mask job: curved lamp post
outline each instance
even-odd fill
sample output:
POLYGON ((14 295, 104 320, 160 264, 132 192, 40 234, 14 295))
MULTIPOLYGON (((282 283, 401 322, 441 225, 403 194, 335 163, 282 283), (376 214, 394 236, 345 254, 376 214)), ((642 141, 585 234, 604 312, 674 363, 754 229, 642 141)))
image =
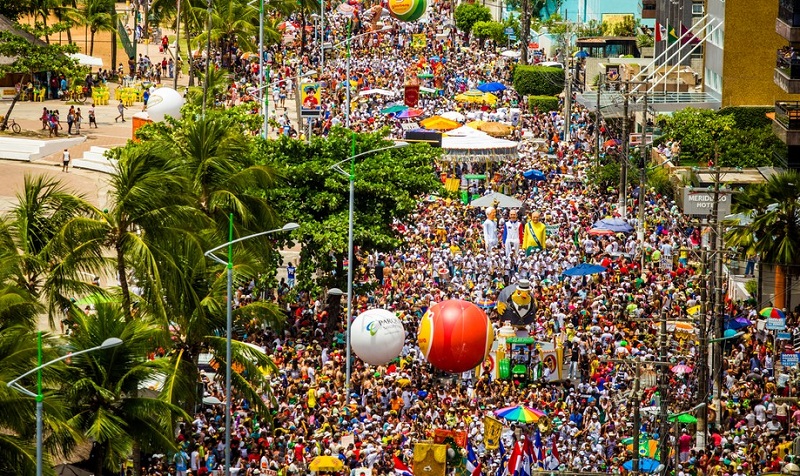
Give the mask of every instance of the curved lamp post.
POLYGON ((225 475, 230 476, 231 436, 231 377, 232 313, 233 244, 254 238, 278 232, 291 231, 300 227, 297 223, 287 223, 283 227, 242 237, 237 239, 233 239, 233 214, 229 215, 229 241, 206 252, 203 255, 227 267, 227 297, 226 350, 226 379, 225 404, 226 408, 225 425, 226 429, 225 436, 226 447, 225 452, 225 475), (215 256, 214 253, 227 245, 228 249, 227 261, 215 256))
POLYGON ((38 360, 38 366, 7 383, 7 386, 27 396, 35 398, 36 402, 36 476, 42 476, 42 466, 43 440, 42 436, 43 416, 43 403, 44 397, 42 393, 42 369, 58 362, 83 354, 99 350, 102 350, 121 345, 123 342, 121 339, 114 337, 106 339, 98 346, 62 356, 42 364, 42 332, 39 332, 37 340, 38 360), (32 392, 21 386, 18 381, 34 373, 37 373, 37 393, 32 392))

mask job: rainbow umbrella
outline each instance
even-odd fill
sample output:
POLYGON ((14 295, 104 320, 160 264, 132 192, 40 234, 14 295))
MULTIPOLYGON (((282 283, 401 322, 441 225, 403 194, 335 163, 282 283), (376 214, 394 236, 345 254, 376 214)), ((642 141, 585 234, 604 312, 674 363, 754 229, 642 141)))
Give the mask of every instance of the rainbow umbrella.
POLYGON ((421 116, 424 112, 423 110, 419 109, 409 108, 399 113, 396 117, 402 119, 413 118, 421 116))
POLYGON ((785 319, 785 313, 779 309, 772 307, 766 307, 759 312, 760 316, 768 318, 778 318, 785 319))
POLYGON ((488 298, 481 298, 477 300, 476 299, 475 303, 477 306, 483 309, 491 309, 495 307, 496 306, 496 302, 488 298))
POLYGON ((538 410, 521 405, 516 405, 499 409, 494 411, 495 415, 510 421, 515 421, 523 423, 535 423, 545 414, 538 410))

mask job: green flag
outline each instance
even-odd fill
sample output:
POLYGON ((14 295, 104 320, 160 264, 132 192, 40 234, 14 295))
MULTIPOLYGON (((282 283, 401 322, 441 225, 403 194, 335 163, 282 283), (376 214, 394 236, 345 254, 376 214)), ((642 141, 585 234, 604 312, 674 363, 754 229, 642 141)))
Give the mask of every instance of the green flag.
POLYGON ((678 35, 677 35, 675 30, 673 26, 669 29, 668 36, 668 44, 671 45, 678 41, 679 39, 678 35))

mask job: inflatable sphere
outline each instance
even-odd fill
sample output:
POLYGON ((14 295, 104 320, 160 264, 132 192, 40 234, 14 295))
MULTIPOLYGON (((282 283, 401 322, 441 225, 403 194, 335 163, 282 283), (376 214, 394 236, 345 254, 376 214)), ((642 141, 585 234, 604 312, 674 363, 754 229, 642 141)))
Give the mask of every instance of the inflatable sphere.
POLYGON ((494 336, 490 321, 482 310, 473 303, 461 300, 448 300, 432 305, 421 319, 418 334, 418 345, 425 358, 436 368, 452 373, 460 373, 476 367, 482 362, 490 352, 494 336))
POLYGON ((184 98, 175 90, 171 88, 163 87, 155 90, 149 97, 146 111, 151 119, 156 122, 163 121, 166 116, 170 116, 176 119, 181 119, 181 114, 180 110, 184 103, 184 98))
POLYGON ((402 21, 411 22, 417 20, 423 16, 427 8, 427 0, 388 0, 387 8, 391 16, 402 21))
POLYGON ((393 312, 382 309, 372 309, 359 314, 353 321, 351 325, 351 346, 354 353, 365 362, 372 365, 381 365, 387 363, 400 355, 405 341, 405 330, 402 323, 393 312))

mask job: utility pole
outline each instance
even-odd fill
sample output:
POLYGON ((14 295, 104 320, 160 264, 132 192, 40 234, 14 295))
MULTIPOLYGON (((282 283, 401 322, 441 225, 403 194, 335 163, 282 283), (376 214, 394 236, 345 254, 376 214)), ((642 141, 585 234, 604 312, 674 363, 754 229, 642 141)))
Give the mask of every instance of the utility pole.
POLYGON ((202 116, 205 117, 207 101, 209 82, 211 47, 211 39, 212 13, 212 0, 208 0, 207 5, 207 11, 208 15, 207 22, 207 47, 206 54, 205 73, 203 89, 202 108, 202 116))
POLYGON ((713 227, 713 234, 712 253, 714 258, 713 271, 714 296, 713 319, 715 333, 714 352, 715 393, 714 398, 717 410, 716 415, 716 424, 720 424, 721 412, 721 393, 723 381, 722 376, 724 367, 722 353, 723 345, 722 341, 723 333, 723 298, 722 293, 723 289, 722 256, 723 251, 720 221, 718 217, 720 194, 720 168, 718 164, 718 154, 717 147, 715 144, 714 175, 714 197, 711 216, 708 223, 713 227))
POLYGON ((622 220, 627 218, 626 202, 627 200, 627 180, 628 168, 629 136, 628 126, 629 118, 629 104, 628 81, 622 81, 619 88, 623 91, 624 99, 623 107, 622 141, 622 152, 620 156, 620 174, 619 197, 619 210, 622 220))
POLYGON ((640 408, 641 404, 640 386, 641 374, 641 362, 636 362, 635 370, 634 391, 634 419, 633 423, 634 427, 633 438, 633 448, 632 471, 632 475, 638 475, 640 464, 639 457, 641 422, 640 408))
POLYGON ((173 88, 177 91, 178 87, 178 83, 179 61, 178 62, 180 47, 180 26, 181 4, 181 0, 177 0, 176 30, 176 45, 174 62, 173 71, 174 75, 173 88))
POLYGON ((595 120, 595 136, 596 140, 595 147, 595 165, 599 165, 600 161, 601 138, 600 134, 601 120, 601 93, 603 86, 603 75, 601 74, 599 78, 597 89, 596 111, 595 120))
MULTIPOLYGON (((647 146, 647 129, 648 95, 646 92, 643 99, 642 130, 640 160, 639 162, 640 172, 639 211, 637 229, 637 239, 644 244, 645 226, 645 206, 646 170, 648 162, 646 158, 647 146)), ((645 85, 645 91, 649 88, 645 85)), ((644 252, 642 256, 644 259, 644 252)))
MULTIPOLYGON (((700 347, 699 349, 698 372, 698 383, 696 405, 706 403, 707 399, 708 381, 708 345, 707 322, 709 309, 708 302, 708 294, 707 289, 712 285, 708 281, 701 286, 701 304, 700 317, 698 325, 700 347)), ((708 433, 708 414, 707 405, 704 405, 702 410, 698 416, 698 429, 696 443, 697 447, 703 449, 706 447, 706 437, 708 433)), ((706 259, 708 255, 703 251, 702 267, 701 272, 702 279, 708 280, 706 259)))
POLYGON ((569 66, 569 58, 567 58, 567 64, 565 70, 565 87, 564 110, 564 142, 568 149, 570 144, 571 124, 571 81, 571 69, 569 66))

